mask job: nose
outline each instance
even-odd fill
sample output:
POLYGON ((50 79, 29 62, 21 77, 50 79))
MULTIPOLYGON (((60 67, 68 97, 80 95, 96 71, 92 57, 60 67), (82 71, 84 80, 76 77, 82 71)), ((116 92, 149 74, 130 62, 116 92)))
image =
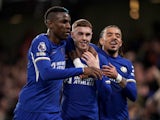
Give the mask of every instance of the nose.
POLYGON ((85 34, 83 34, 82 37, 83 40, 86 40, 87 38, 85 34))
POLYGON ((67 21, 66 28, 69 29, 71 28, 71 24, 68 22, 67 21))
POLYGON ((113 34, 112 38, 113 36, 113 39, 117 39, 117 38, 116 34, 113 34))
POLYGON ((116 35, 114 33, 112 37, 115 38, 116 38, 116 35))

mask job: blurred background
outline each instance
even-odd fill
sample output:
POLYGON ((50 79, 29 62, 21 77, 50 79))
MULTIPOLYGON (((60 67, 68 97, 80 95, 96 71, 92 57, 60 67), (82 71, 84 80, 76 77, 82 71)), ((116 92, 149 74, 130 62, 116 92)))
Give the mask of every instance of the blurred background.
POLYGON ((18 95, 20 90, 26 81, 26 69, 27 61, 26 56, 28 48, 33 38, 38 34, 47 31, 46 27, 44 24, 43 17, 44 13, 48 8, 52 6, 59 5, 66 7, 70 12, 72 19, 71 23, 78 19, 83 18, 89 20, 93 25, 93 38, 92 42, 97 44, 100 32, 106 26, 112 24, 118 25, 122 31, 124 44, 123 48, 125 57, 133 62, 135 69, 135 73, 137 84, 138 94, 138 98, 136 102, 132 102, 128 101, 129 107, 130 120, 160 120, 160 0, 0 0, 0 120, 12 120, 14 108, 17 101, 18 95))

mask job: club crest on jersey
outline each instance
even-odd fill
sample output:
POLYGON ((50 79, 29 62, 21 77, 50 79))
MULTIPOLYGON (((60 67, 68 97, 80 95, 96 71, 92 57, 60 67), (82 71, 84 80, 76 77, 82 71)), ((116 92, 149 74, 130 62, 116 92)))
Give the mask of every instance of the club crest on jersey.
POLYGON ((119 69, 124 73, 128 72, 127 71, 127 68, 123 66, 119 69))
POLYGON ((46 50, 46 46, 44 42, 40 42, 38 46, 38 50, 41 52, 47 51, 46 50))

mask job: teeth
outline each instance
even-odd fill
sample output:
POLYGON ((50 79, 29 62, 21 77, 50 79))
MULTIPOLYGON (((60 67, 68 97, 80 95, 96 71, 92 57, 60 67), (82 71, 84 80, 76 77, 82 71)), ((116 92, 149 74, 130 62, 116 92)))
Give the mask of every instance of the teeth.
POLYGON ((110 44, 114 45, 117 44, 115 41, 111 41, 110 44))
POLYGON ((80 43, 84 43, 87 44, 89 42, 86 41, 84 41, 80 43))

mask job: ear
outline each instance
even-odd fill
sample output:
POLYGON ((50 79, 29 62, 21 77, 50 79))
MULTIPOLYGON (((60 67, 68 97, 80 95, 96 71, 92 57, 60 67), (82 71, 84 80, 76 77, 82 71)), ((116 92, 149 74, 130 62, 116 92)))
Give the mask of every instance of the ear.
POLYGON ((45 23, 48 29, 49 28, 50 28, 52 24, 53 23, 49 20, 46 20, 45 23))
POLYGON ((74 33, 75 32, 71 31, 71 36, 74 42, 74 33))
POLYGON ((100 45, 103 46, 104 42, 104 40, 105 39, 101 38, 99 40, 100 45))
POLYGON ((122 39, 119 46, 121 47, 123 43, 122 39))
POLYGON ((71 37, 73 38, 74 35, 72 34, 74 34, 72 30, 71 33, 71 37))

